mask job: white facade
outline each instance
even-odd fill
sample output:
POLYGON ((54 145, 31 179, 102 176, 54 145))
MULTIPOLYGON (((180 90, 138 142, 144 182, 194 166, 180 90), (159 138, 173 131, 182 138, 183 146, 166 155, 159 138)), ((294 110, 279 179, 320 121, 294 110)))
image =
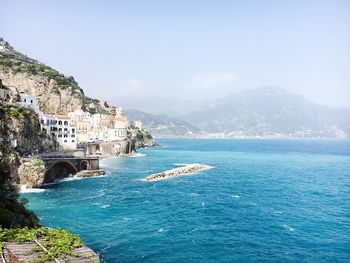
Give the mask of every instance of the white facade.
POLYGON ((86 119, 91 117, 91 114, 88 112, 86 112, 82 110, 76 110, 78 111, 70 112, 69 111, 68 116, 72 118, 86 119))
POLYGON ((76 149, 77 147, 76 128, 73 124, 71 120, 68 116, 66 117, 47 115, 41 114, 43 115, 39 115, 40 117, 41 125, 43 130, 45 130, 47 134, 54 134, 59 145, 64 149, 76 149))
POLYGON ((33 109, 37 114, 42 114, 42 113, 39 108, 39 106, 35 96, 24 95, 20 95, 20 100, 21 100, 19 104, 23 107, 29 107, 33 109))
POLYGON ((92 127, 95 128, 99 128, 100 126, 100 124, 101 114, 94 114, 90 117, 92 117, 92 127))
POLYGON ((139 129, 142 130, 142 122, 140 121, 135 121, 134 123, 134 127, 139 129))
POLYGON ((77 147, 76 127, 73 125, 71 120, 68 116, 64 117, 58 116, 59 117, 54 116, 57 118, 57 122, 56 127, 52 127, 53 130, 50 132, 53 132, 56 136, 58 143, 65 149, 76 149, 77 147))

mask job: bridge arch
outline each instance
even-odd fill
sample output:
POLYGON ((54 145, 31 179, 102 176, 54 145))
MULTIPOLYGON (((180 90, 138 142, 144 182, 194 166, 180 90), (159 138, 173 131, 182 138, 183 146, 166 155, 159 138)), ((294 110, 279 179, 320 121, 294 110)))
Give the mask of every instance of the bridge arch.
POLYGON ((87 160, 82 160, 80 163, 80 170, 90 170, 91 168, 91 163, 87 160))
POLYGON ((50 165, 45 175, 44 183, 52 183, 56 181, 54 180, 66 178, 67 177, 71 174, 76 174, 78 171, 77 167, 69 161, 65 160, 59 160, 50 165))

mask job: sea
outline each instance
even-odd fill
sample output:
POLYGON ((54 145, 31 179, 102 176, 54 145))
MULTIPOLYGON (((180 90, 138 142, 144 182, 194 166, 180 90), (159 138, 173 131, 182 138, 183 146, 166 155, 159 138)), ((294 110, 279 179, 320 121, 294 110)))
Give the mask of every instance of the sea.
POLYGON ((40 192, 20 194, 29 199, 28 207, 39 215, 42 224, 52 227, 68 228, 80 235, 86 244, 100 254, 106 262, 199 262, 203 263, 216 262, 350 262, 350 140, 325 140, 311 139, 283 140, 253 139, 221 140, 187 139, 160 139, 160 147, 141 149, 134 158, 119 157, 103 160, 101 164, 106 172, 105 177, 81 179, 69 178, 40 192), (212 168, 193 174, 152 182, 142 180, 148 175, 193 163, 204 163, 212 168))

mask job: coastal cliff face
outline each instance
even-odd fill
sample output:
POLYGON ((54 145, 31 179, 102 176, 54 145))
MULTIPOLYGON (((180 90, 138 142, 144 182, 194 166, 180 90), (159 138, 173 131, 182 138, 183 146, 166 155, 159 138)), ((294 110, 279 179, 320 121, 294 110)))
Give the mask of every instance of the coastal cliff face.
POLYGON ((56 150, 57 144, 54 138, 47 135, 41 131, 38 115, 32 110, 28 108, 21 107, 14 105, 0 104, 0 138, 4 144, 11 144, 15 151, 21 155, 27 155, 56 150))
POLYGON ((32 95, 36 97, 38 101, 41 110, 45 113, 51 114, 58 113, 64 114, 70 111, 73 111, 84 108, 84 101, 85 99, 83 91, 73 77, 67 77, 60 73, 56 70, 40 62, 12 49, 6 49, 0 52, 0 79, 2 79, 4 85, 16 90, 17 92, 32 95))
MULTIPOLYGON (((56 148, 56 143, 54 139, 41 133, 38 117, 32 110, 9 104, 2 103, 0 106, 0 227, 37 226, 39 221, 37 216, 32 212, 27 210, 22 202, 17 201, 18 196, 15 185, 18 184, 27 184, 34 187, 40 182, 40 178, 43 177, 43 166, 38 164, 41 161, 30 160, 29 163, 19 156, 19 153, 24 154, 31 154, 48 150, 52 150, 56 148)), ((11 101, 18 95, 15 94, 8 99, 11 101)))
POLYGON ((43 75, 40 75, 27 73, 7 71, 0 71, 0 77, 3 81, 4 85, 16 88, 17 91, 21 93, 34 95, 37 99, 41 110, 45 113, 50 114, 58 113, 65 114, 68 112, 82 109, 84 104, 84 95, 81 90, 75 90, 71 87, 61 89, 56 80, 52 79, 43 75))
POLYGON ((0 53, 0 78, 4 85, 16 92, 35 96, 39 104, 40 110, 47 114, 66 114, 70 112, 83 109, 93 113, 107 113, 109 106, 105 103, 97 99, 93 99, 85 96, 83 91, 72 76, 67 76, 48 66, 13 49, 12 47, 8 48, 4 45, 0 53))
MULTIPOLYGON (((48 136, 44 133, 41 132, 39 120, 37 114, 30 109, 8 104, 0 104, 0 162, 6 163, 9 167, 9 171, 13 182, 18 184, 22 183, 21 179, 24 176, 19 176, 18 169, 23 163, 22 158, 18 156, 29 155, 56 150, 57 144, 54 138, 48 136)), ((32 178, 34 182, 29 184, 35 185, 36 177, 33 173, 27 173, 24 177, 32 178)), ((28 183, 28 179, 24 182, 28 183)))

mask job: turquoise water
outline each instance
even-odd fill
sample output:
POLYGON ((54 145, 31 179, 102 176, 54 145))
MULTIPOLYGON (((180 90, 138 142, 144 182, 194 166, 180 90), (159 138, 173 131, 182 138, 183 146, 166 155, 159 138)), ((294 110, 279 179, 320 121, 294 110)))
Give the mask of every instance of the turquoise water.
POLYGON ((30 201, 29 207, 37 212, 46 226, 72 228, 83 237, 84 241, 96 251, 103 254, 107 262, 333 262, 350 262, 350 141, 340 140, 160 140, 161 147, 139 151, 145 155, 135 158, 116 158, 105 161, 106 177, 63 182, 40 193, 24 194, 30 201), (176 167, 175 164, 203 162, 214 167, 196 174, 154 182, 147 182, 140 180, 147 175, 176 167))

